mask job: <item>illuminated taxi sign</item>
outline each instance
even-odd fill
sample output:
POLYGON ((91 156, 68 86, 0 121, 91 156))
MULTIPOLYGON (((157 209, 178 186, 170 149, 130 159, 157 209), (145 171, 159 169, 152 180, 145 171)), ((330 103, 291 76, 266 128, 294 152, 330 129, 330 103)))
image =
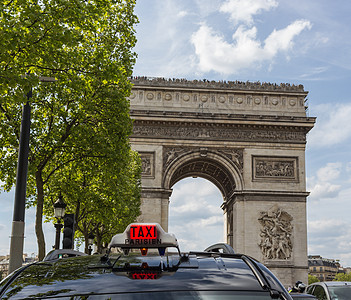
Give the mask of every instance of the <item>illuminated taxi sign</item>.
POLYGON ((155 280, 161 277, 161 274, 158 272, 131 272, 129 275, 129 277, 135 280, 155 280))
POLYGON ((109 248, 114 247, 119 247, 123 249, 134 248, 160 248, 175 247, 179 250, 177 241, 174 235, 169 233, 166 233, 158 223, 133 223, 128 225, 126 229, 123 233, 114 235, 109 245, 109 248))
POLYGON ((140 239, 157 239, 157 229, 156 225, 131 225, 130 228, 130 238, 131 240, 140 239))

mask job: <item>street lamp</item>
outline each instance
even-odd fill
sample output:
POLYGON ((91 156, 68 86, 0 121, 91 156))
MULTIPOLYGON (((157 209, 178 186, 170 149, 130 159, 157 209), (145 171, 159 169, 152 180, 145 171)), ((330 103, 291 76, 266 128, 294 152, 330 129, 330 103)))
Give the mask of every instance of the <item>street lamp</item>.
POLYGON ((94 243, 94 236, 91 232, 88 236, 88 247, 89 255, 91 255, 92 251, 92 246, 94 243))
MULTIPOLYGON (((30 118, 31 114, 30 99, 32 96, 32 88, 27 94, 27 101, 23 108, 20 133, 19 147, 18 162, 17 166, 16 183, 14 205, 12 228, 12 231, 10 239, 10 250, 9 273, 22 266, 23 256, 24 233, 25 205, 27 181, 29 145, 30 133, 30 118)), ((52 77, 39 77, 40 82, 53 82, 57 80, 52 77)))
POLYGON ((57 220, 57 223, 55 224, 54 225, 56 229, 55 249, 59 249, 60 240, 60 236, 61 230, 63 226, 61 223, 61 219, 64 217, 65 213, 66 204, 63 200, 63 198, 61 194, 60 193, 59 198, 54 204, 54 214, 57 220))

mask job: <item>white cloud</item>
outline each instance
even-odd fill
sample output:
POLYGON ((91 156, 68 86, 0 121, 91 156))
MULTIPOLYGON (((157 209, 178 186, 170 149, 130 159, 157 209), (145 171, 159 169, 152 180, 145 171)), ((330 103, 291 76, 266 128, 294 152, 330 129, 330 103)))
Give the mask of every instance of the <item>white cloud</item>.
POLYGON ((341 264, 345 267, 351 265, 351 256, 349 251, 351 244, 351 226, 348 222, 337 219, 321 219, 313 221, 308 221, 308 233, 309 245, 308 250, 309 254, 318 254, 326 258, 337 259, 341 259, 341 264))
POLYGON ((342 186, 333 184, 326 182, 323 183, 319 183, 315 184, 312 188, 308 189, 310 190, 310 195, 309 199, 312 200, 326 199, 333 198, 337 196, 342 186))
POLYGON ((223 237, 224 225, 223 212, 220 206, 223 200, 221 193, 215 185, 204 179, 200 178, 186 178, 176 184, 173 188, 173 192, 170 200, 169 221, 169 231, 175 234, 178 239, 182 251, 197 250, 202 250, 212 244, 219 242, 223 242, 223 237))
POLYGON ((320 78, 319 76, 329 70, 329 67, 324 66, 322 67, 316 67, 309 70, 305 73, 299 76, 302 78, 308 78, 310 80, 320 80, 320 78))
POLYGON ((294 37, 298 35, 305 29, 311 29, 311 23, 306 20, 297 20, 283 29, 279 30, 274 30, 268 37, 265 41, 264 52, 266 52, 268 58, 272 58, 276 55, 278 51, 285 51, 289 50, 292 46, 294 37))
POLYGON ((186 11, 179 11, 177 15, 178 17, 182 18, 188 15, 188 12, 186 11))
POLYGON ((336 219, 324 219, 320 220, 310 221, 308 223, 308 231, 311 233, 321 233, 321 236, 328 237, 334 236, 339 230, 349 225, 345 223, 346 222, 336 219))
POLYGON ((309 135, 308 140, 309 146, 314 147, 325 147, 337 145, 350 139, 351 137, 351 124, 350 120, 351 110, 351 103, 346 103, 344 104, 335 104, 319 105, 314 108, 317 114, 318 119, 314 128, 309 135))
POLYGON ((337 180, 341 174, 342 168, 342 164, 338 162, 334 163, 328 163, 323 167, 319 168, 316 173, 316 177, 311 177, 307 178, 307 182, 308 190, 310 191, 310 195, 309 200, 315 200, 335 198, 338 195, 342 188, 341 184, 336 184, 330 183, 334 180, 337 180))
POLYGON ((230 14, 230 19, 234 22, 234 26, 235 25, 240 22, 245 24, 250 25, 254 22, 253 16, 260 13, 265 10, 267 11, 278 6, 278 2, 274 0, 228 0, 220 6, 220 11, 222 12, 230 14))
POLYGON ((317 171, 317 175, 318 179, 319 180, 324 182, 334 180, 338 178, 340 174, 342 166, 342 164, 338 162, 334 163, 327 163, 327 165, 326 166, 321 168, 317 171))
POLYGON ((225 74, 231 74, 236 73, 240 70, 255 66, 255 69, 259 65, 265 62, 271 63, 278 53, 289 50, 292 46, 294 37, 301 33, 305 29, 311 28, 310 22, 305 20, 299 20, 280 30, 275 30, 268 36, 263 45, 257 38, 257 28, 253 27, 248 29, 242 25, 237 28, 232 37, 234 42, 228 43, 223 36, 219 33, 214 32, 212 28, 203 23, 198 30, 192 36, 191 41, 195 47, 195 51, 199 61, 198 65, 201 71, 205 72, 214 71, 225 74))

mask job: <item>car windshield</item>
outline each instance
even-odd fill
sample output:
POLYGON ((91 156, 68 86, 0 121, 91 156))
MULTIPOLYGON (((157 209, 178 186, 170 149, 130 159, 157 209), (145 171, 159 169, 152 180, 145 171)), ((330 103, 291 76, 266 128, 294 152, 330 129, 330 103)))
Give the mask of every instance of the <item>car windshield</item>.
MULTIPOLYGON (((262 292, 258 292, 224 291, 166 291, 162 292, 142 292, 144 293, 135 292, 118 294, 114 294, 94 295, 75 296, 74 299, 117 299, 146 300, 150 299, 169 300, 176 300, 181 299, 190 300, 194 299, 199 300, 227 300, 231 299, 238 300, 271 300, 269 293, 262 292)), ((73 299, 71 297, 67 299, 73 299)), ((59 298, 61 299, 65 299, 67 298, 59 298)))
POLYGON ((331 300, 347 300, 351 299, 351 286, 347 285, 349 286, 344 285, 346 286, 329 286, 328 288, 331 300))

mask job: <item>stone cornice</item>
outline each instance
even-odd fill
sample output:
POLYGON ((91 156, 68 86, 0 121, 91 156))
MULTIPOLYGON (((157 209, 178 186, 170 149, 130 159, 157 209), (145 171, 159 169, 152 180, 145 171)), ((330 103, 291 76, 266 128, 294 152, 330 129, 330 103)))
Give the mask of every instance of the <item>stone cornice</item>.
MULTIPOLYGON (((167 87, 158 87, 146 85, 134 85, 131 93, 128 98, 130 102, 130 106, 132 110, 157 111, 165 111, 178 113, 213 114, 237 114, 278 116, 301 117, 306 117, 306 101, 307 92, 299 92, 295 89, 286 91, 287 90, 251 89, 230 89, 232 88, 213 89, 198 87, 190 87, 186 88, 181 86, 167 87)), ((253 87, 257 87, 254 83, 253 87)))
POLYGON ((148 77, 142 76, 140 77, 132 77, 131 80, 134 86, 149 87, 164 87, 162 88, 170 87, 174 88, 175 87, 183 89, 185 88, 198 89, 214 89, 227 90, 225 89, 235 90, 268 92, 295 93, 301 93, 307 95, 308 92, 304 91, 303 85, 297 85, 286 83, 282 83, 278 84, 274 83, 242 81, 220 81, 198 80, 192 80, 171 78, 167 79, 168 78, 148 77))
POLYGON ((270 122, 277 123, 281 122, 286 123, 294 123, 294 125, 299 126, 299 123, 303 123, 308 127, 313 127, 317 117, 305 117, 293 116, 277 115, 273 116, 269 115, 251 114, 225 113, 208 113, 196 112, 198 113, 191 112, 169 111, 146 110, 130 109, 130 114, 133 119, 145 119, 162 118, 164 121, 168 118, 180 119, 181 118, 191 119, 193 122, 197 122, 197 120, 217 120, 224 121, 228 120, 233 121, 237 120, 241 123, 256 121, 261 122, 270 122))

